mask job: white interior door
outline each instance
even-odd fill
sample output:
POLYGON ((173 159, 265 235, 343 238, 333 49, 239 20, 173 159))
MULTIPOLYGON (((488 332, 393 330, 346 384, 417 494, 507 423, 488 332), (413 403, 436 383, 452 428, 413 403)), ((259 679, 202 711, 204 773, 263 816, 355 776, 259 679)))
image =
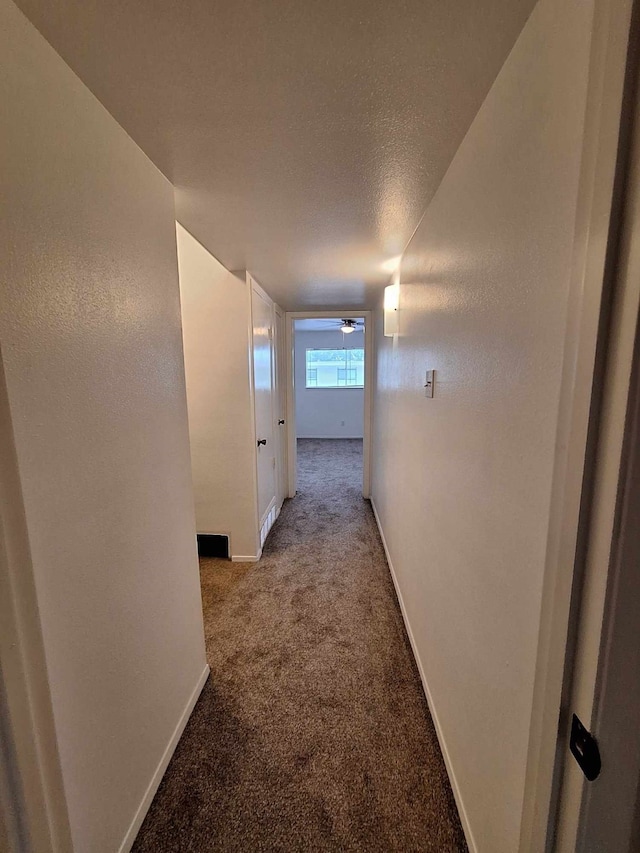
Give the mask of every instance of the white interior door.
POLYGON ((253 367, 257 453, 258 508, 259 525, 262 528, 269 513, 276 503, 276 445, 274 438, 273 338, 274 318, 273 303, 252 283, 251 299, 252 304, 253 356, 253 367))
POLYGON ((286 460, 287 452, 286 410, 285 331, 285 319, 282 311, 276 306, 275 313, 275 368, 274 372, 275 380, 274 398, 275 406, 275 419, 274 430, 276 437, 277 459, 277 506, 281 506, 287 493, 287 479, 286 460))

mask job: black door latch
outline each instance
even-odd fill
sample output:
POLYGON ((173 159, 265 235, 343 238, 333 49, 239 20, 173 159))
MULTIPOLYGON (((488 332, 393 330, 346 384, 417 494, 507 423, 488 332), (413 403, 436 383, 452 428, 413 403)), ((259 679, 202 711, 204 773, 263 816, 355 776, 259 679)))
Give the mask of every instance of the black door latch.
POLYGON ((594 781, 599 775, 601 768, 601 759, 597 742, 593 736, 586 728, 575 714, 573 714, 572 721, 570 740, 569 744, 571 752, 582 770, 587 780, 594 781))

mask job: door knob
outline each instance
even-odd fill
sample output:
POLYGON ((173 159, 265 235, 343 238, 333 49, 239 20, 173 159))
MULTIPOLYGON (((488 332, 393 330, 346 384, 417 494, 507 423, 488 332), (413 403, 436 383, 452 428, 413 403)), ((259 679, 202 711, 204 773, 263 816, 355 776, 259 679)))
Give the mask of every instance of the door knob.
POLYGON ((283 425, 285 424, 285 420, 283 419, 279 419, 278 422, 279 425, 283 425))
POLYGON ((267 442, 267 440, 265 439, 260 439, 258 440, 257 441, 257 446, 260 447, 261 445, 266 446, 267 442))

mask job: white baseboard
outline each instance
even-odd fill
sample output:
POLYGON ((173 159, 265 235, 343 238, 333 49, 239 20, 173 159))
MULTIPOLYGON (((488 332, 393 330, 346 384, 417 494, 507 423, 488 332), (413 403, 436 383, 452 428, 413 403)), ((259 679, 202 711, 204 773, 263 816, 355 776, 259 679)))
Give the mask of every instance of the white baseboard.
POLYGON ((307 435, 297 435, 296 438, 299 439, 307 439, 311 440, 316 439, 334 439, 338 440, 343 439, 354 439, 363 440, 363 435, 357 435, 354 436, 350 435, 315 435, 311 436, 307 435))
POLYGON ((258 562, 260 559, 262 554, 262 550, 261 548, 257 555, 251 555, 247 556, 239 555, 234 555, 230 558, 232 562, 258 562))
POLYGON ((231 562, 258 562, 262 556, 263 546, 270 531, 273 525, 279 516, 282 508, 282 503, 279 505, 274 501, 265 515, 260 531, 260 537, 261 545, 258 551, 257 555, 231 555, 231 562))
POLYGON ((391 558, 379 516, 373 498, 369 498, 381 538, 391 576, 399 603, 402 615, 429 708, 451 785, 465 836, 470 853, 478 853, 478 849, 474 838, 453 767, 450 758, 443 732, 428 684, 420 657, 409 621, 403 598, 391 558))
POLYGON ((119 849, 119 853, 129 853, 161 781, 172 756, 210 672, 208 663, 202 672, 173 732, 131 824, 119 849))

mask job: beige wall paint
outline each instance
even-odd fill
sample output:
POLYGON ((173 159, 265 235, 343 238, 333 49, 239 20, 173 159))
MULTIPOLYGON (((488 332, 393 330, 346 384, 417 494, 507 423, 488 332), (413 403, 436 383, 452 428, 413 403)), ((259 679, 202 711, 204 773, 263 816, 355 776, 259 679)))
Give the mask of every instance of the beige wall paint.
POLYGON ((254 556, 258 552, 254 438, 250 380, 250 297, 245 277, 234 276, 178 223, 177 234, 185 365, 192 464, 197 532, 230 535, 230 552, 232 556, 254 556))
POLYGON ((583 129, 592 3, 540 0, 471 127, 402 259, 398 337, 382 338, 379 316, 377 382, 375 405, 373 495, 472 844, 482 853, 512 853, 518 846, 535 667, 569 279, 583 129), (436 369, 435 398, 423 397, 424 371, 436 369))
POLYGON ((5 108, 0 154, 3 163, 0 336, 59 750, 74 847, 79 853, 119 849, 206 669, 190 470, 172 187, 10 1, 0 0, 0 42, 2 101, 5 108))

